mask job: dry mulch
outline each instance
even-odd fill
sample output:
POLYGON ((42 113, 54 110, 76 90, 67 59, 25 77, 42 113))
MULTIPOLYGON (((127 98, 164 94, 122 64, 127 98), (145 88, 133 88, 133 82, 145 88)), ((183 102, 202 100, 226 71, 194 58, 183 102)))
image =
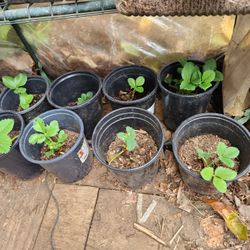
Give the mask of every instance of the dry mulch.
MULTIPOLYGON (((190 169, 198 173, 205 167, 201 159, 198 158, 196 150, 199 148, 205 151, 213 153, 211 158, 213 161, 216 157, 216 148, 218 143, 220 142, 224 142, 227 146, 231 146, 230 142, 229 141, 219 137, 219 136, 211 134, 207 134, 205 135, 201 135, 190 138, 180 147, 179 152, 179 156, 183 163, 185 163, 188 167, 190 169)), ((235 159, 235 165, 234 169, 238 170, 239 166, 239 162, 235 159)), ((219 164, 222 165, 224 164, 219 164)))
MULTIPOLYGON (((111 164, 112 167, 124 169, 124 168, 129 169, 135 168, 143 165, 149 161, 153 158, 157 151, 157 147, 155 142, 149 134, 145 131, 141 129, 137 130, 135 130, 136 134, 136 138, 137 144, 136 148, 132 151, 126 151, 120 156, 113 160, 111 164)), ((116 155, 120 153, 123 149, 124 142, 121 140, 116 136, 115 140, 111 143, 107 152, 107 160, 109 163, 111 159, 116 155)))
POLYGON ((41 160, 49 160, 54 159, 64 154, 71 149, 71 148, 75 143, 79 135, 79 133, 76 133, 76 132, 64 129, 64 131, 68 136, 66 141, 63 146, 62 146, 60 150, 56 151, 54 156, 47 157, 45 154, 48 150, 48 147, 45 143, 41 149, 41 160))

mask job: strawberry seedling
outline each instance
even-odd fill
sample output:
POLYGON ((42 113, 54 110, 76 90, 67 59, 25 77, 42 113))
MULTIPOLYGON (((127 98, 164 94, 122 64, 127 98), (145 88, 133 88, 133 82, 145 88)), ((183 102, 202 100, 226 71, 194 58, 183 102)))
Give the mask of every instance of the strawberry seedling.
POLYGON ((239 152, 238 148, 234 147, 230 147, 226 146, 226 144, 220 141, 217 145, 216 151, 216 155, 215 159, 212 159, 212 154, 211 152, 207 152, 200 149, 197 149, 197 154, 199 159, 203 160, 204 167, 201 171, 200 173, 203 179, 207 181, 212 181, 216 189, 220 192, 225 193, 227 190, 227 185, 226 181, 231 181, 237 176, 237 172, 231 169, 229 169, 234 167, 235 163, 234 159, 237 158, 240 152, 239 152), (224 166, 220 166, 220 164, 224 164, 224 166))
POLYGON ((11 138, 9 134, 13 130, 14 124, 14 119, 4 119, 0 121, 0 154, 6 154, 10 151, 13 141, 18 137, 11 138))
POLYGON ((200 69, 195 63, 186 61, 187 60, 180 61, 181 67, 177 69, 177 72, 181 74, 181 79, 173 79, 173 76, 169 74, 165 78, 164 82, 171 86, 177 90, 177 92, 181 92, 183 91, 186 93, 190 93, 194 92, 198 88, 202 89, 204 92, 212 86, 212 82, 222 81, 223 79, 223 74, 219 71, 215 68, 217 68, 216 61, 213 59, 208 59, 203 66, 202 72, 200 69))
POLYGON ((93 92, 90 91, 86 93, 82 93, 80 97, 79 97, 77 101, 77 105, 81 105, 88 101, 89 100, 93 97, 93 92))
POLYGON ((126 132, 121 132, 117 133, 117 137, 124 143, 122 146, 122 150, 109 161, 109 165, 112 162, 121 155, 127 151, 129 152, 134 150, 136 148, 137 144, 136 137, 136 133, 134 129, 128 126, 126 128, 126 132))
POLYGON ((45 125, 44 121, 40 118, 36 118, 38 119, 35 119, 33 124, 33 128, 37 133, 32 134, 29 138, 29 143, 33 145, 36 144, 40 144, 44 143, 47 147, 47 150, 45 154, 46 157, 50 157, 55 155, 55 152, 59 151, 61 148, 65 143, 67 138, 67 134, 63 131, 65 130, 60 130, 58 122, 55 120, 50 122, 50 124, 46 125, 45 125))
POLYGON ((132 78, 128 78, 128 83, 130 87, 132 92, 131 96, 131 100, 133 100, 136 92, 138 93, 142 93, 144 92, 144 88, 143 86, 145 83, 145 78, 142 76, 137 77, 136 79, 132 78))
POLYGON ((31 94, 27 94, 27 91, 25 87, 22 87, 25 85, 27 81, 27 77, 25 74, 21 73, 14 77, 8 76, 3 76, 2 79, 3 84, 8 88, 14 91, 15 94, 19 95, 19 106, 24 110, 29 108, 33 100, 33 95, 31 94))

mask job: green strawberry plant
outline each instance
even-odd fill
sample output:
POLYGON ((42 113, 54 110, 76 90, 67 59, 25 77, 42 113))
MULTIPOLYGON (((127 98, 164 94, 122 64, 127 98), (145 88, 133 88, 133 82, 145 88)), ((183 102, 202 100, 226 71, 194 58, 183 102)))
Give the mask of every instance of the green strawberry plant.
POLYGON ((89 100, 93 97, 93 92, 89 91, 86 93, 82 93, 80 97, 79 97, 77 101, 77 105, 79 105, 83 104, 89 100))
POLYGON ((204 168, 203 168, 200 173, 203 179, 207 181, 212 181, 216 189, 220 192, 225 193, 227 190, 227 185, 226 181, 231 181, 237 176, 237 172, 231 169, 235 166, 235 162, 234 159, 238 157, 239 153, 240 153, 238 148, 234 147, 230 147, 226 146, 226 144, 220 141, 217 145, 216 152, 216 158, 212 160, 211 155, 213 155, 209 152, 204 151, 200 149, 197 149, 197 157, 203 161, 204 168), (223 164, 227 167, 220 166, 220 164, 223 164))
POLYGON ((27 91, 25 87, 22 87, 26 84, 27 80, 27 75, 21 73, 14 77, 8 76, 3 76, 2 79, 3 84, 8 88, 14 91, 15 94, 19 95, 19 106, 24 110, 29 108, 31 103, 33 100, 33 95, 31 94, 27 94, 27 91))
POLYGON ((249 121, 250 119, 250 108, 246 109, 243 115, 244 116, 236 116, 235 119, 236 121, 242 125, 243 125, 249 121))
POLYGON ((196 63, 185 61, 187 60, 180 61, 181 67, 178 68, 177 71, 181 76, 181 79, 173 79, 172 75, 168 74, 164 80, 167 84, 173 87, 179 92, 191 93, 195 91, 196 91, 197 88, 202 89, 204 92, 212 86, 212 82, 222 81, 223 79, 223 74, 215 68, 217 68, 217 67, 215 59, 210 59, 206 61, 205 62, 201 71, 198 65, 194 64, 196 63))
POLYGON ((109 161, 109 165, 112 162, 126 151, 130 152, 134 150, 136 148, 137 144, 136 137, 136 133, 134 129, 129 126, 126 127, 126 132, 121 132, 117 133, 117 137, 121 140, 122 140, 124 144, 122 145, 123 149, 109 161))
POLYGON ((128 78, 128 83, 132 91, 131 100, 135 99, 134 98, 134 96, 136 92, 141 93, 145 92, 144 91, 144 89, 143 85, 145 84, 145 78, 142 76, 137 77, 136 79, 132 78, 128 78))
POLYGON ((33 145, 37 144, 41 144, 43 143, 47 146, 48 150, 45 154, 46 157, 50 157, 55 155, 55 151, 56 152, 61 149, 61 148, 65 143, 67 139, 67 134, 63 131, 65 130, 60 130, 59 126, 58 121, 54 120, 49 123, 46 126, 42 118, 36 118, 33 123, 33 128, 37 133, 32 134, 29 138, 29 143, 33 145))
POLYGON ((13 141, 18 137, 11 138, 9 134, 13 129, 14 125, 14 119, 9 119, 10 118, 6 119, 2 119, 0 122, 0 154, 6 154, 10 151, 13 141))

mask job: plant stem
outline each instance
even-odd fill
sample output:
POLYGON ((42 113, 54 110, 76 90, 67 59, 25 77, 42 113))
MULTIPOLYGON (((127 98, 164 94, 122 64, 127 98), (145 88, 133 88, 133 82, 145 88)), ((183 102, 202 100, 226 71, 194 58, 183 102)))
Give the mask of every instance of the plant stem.
POLYGON ((17 139, 19 135, 16 135, 16 136, 12 138, 12 142, 17 139))
POLYGON ((123 149, 123 150, 114 156, 108 163, 110 165, 114 160, 120 156, 125 152, 126 152, 126 149, 123 149))
POLYGON ((135 92, 134 88, 132 91, 132 95, 131 100, 135 99, 134 98, 135 92))

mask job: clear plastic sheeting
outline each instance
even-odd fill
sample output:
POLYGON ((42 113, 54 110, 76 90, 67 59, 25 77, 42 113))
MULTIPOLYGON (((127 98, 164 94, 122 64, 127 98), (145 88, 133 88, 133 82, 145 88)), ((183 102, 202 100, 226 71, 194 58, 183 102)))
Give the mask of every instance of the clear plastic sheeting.
MULTIPOLYGON (((35 24, 25 24, 21 25, 23 33, 35 50, 39 58, 52 79, 68 71, 86 69, 94 71, 103 77, 115 67, 130 64, 140 64, 148 66, 157 71, 165 64, 184 56, 201 59, 219 54, 226 50, 232 35, 234 23, 234 17, 135 17, 128 17, 117 14, 103 16, 89 17, 76 19, 55 21, 35 24)), ((6 55, 4 61, 9 59, 19 53, 24 53, 14 37, 7 36, 7 41, 2 38, 0 40, 0 54, 5 53, 6 55), (8 46, 16 45, 12 48, 13 54, 6 54, 6 42, 8 46)), ((4 26, 0 28, 0 33, 4 26)))

